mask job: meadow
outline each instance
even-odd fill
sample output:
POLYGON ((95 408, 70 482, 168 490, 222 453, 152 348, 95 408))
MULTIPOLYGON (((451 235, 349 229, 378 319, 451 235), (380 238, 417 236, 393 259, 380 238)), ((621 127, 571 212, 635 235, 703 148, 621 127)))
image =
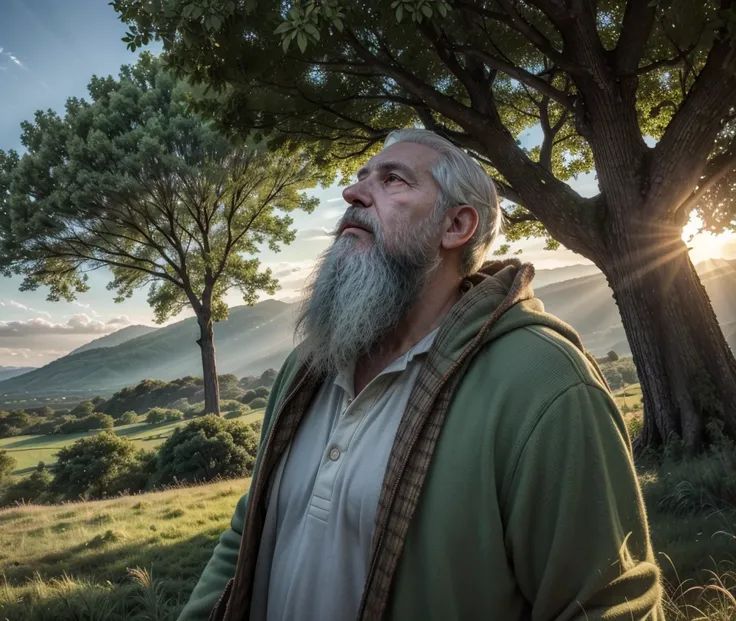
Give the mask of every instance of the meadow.
POLYGON ((25 506, 0 511, 0 619, 11 621, 45 621, 53 619, 97 621, 139 620, 160 621, 174 619, 187 599, 221 532, 226 529, 238 498, 248 489, 250 479, 239 479, 100 501, 47 506, 25 506))
MULTIPOLYGON (((44 462, 47 466, 56 462, 56 453, 62 448, 71 444, 81 438, 97 434, 97 430, 70 434, 42 435, 31 435, 0 438, 0 450, 6 450, 17 462, 16 468, 12 474, 17 477, 31 472, 39 462, 44 462)), ((144 423, 138 423, 117 427, 111 430, 117 435, 132 441, 138 448, 149 450, 157 448, 173 433, 174 429, 189 422, 185 420, 171 423, 166 423, 155 425, 144 423)), ((262 419, 265 410, 261 407, 235 419, 245 424, 249 424, 262 419)))

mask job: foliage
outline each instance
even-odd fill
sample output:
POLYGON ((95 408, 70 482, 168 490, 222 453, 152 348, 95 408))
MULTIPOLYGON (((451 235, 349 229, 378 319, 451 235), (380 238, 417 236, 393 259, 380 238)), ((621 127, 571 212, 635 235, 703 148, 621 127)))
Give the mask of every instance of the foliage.
POLYGON ((189 399, 203 394, 203 382, 201 377, 186 376, 186 377, 167 382, 160 380, 146 379, 134 386, 124 388, 116 393, 103 404, 97 407, 102 411, 115 417, 132 410, 138 414, 143 414, 153 407, 167 407, 172 406, 174 402, 183 399, 189 399))
POLYGON ((158 469, 153 480, 155 484, 178 482, 209 481, 216 477, 229 478, 243 476, 249 476, 255 463, 255 457, 258 445, 258 438, 253 429, 235 421, 224 420, 215 416, 209 415, 196 419, 176 429, 170 438, 159 448, 158 461, 158 469))
POLYGON ((267 403, 267 399, 266 399, 262 397, 256 397, 251 401, 249 405, 250 405, 252 409, 256 409, 266 407, 267 403))
POLYGON ((617 390, 626 385, 638 383, 638 378, 636 368, 631 357, 619 358, 614 361, 609 360, 608 358, 601 362, 601 368, 609 385, 613 390, 617 390))
POLYGON ((110 429, 114 427, 115 421, 111 416, 102 413, 96 412, 82 418, 74 419, 70 419, 55 428, 54 433, 58 433, 65 434, 104 429, 110 429))
POLYGON ((11 473, 15 470, 17 464, 17 460, 10 455, 8 453, 6 450, 0 450, 0 482, 11 473))
POLYGON ((256 388, 260 386, 264 386, 270 389, 272 386, 278 374, 278 371, 274 369, 268 369, 262 373, 260 377, 254 376, 247 376, 240 379, 239 384, 245 390, 256 388))
POLYGON ((568 3, 552 0, 378 0, 371 2, 289 0, 285 2, 209 3, 199 11, 191 0, 115 0, 111 3, 131 30, 125 40, 132 50, 148 39, 162 41, 166 65, 203 88, 192 95, 195 108, 234 136, 269 137, 274 146, 297 137, 327 174, 342 172, 345 182, 365 159, 377 152, 388 133, 396 128, 425 126, 470 152, 495 178, 504 201, 506 244, 524 237, 545 237, 550 250, 562 244, 593 261, 607 275, 621 305, 629 307, 622 317, 636 358, 653 357, 641 382, 652 417, 645 442, 660 443, 665 421, 696 430, 686 439, 693 451, 700 443, 700 426, 681 420, 693 409, 704 424, 712 415, 693 390, 684 397, 674 377, 690 385, 701 366, 706 368, 729 423, 729 432, 736 438, 736 376, 733 357, 708 307, 707 295, 690 276, 692 268, 681 233, 693 214, 712 232, 736 230, 736 11, 730 0, 680 0, 676 2, 617 0, 577 5, 572 19, 568 3), (654 325, 662 304, 690 305, 687 317, 673 310, 666 325, 654 325), (573 187, 572 180, 587 172, 597 186, 592 197, 573 187), (700 341, 697 356, 684 344, 700 341), (699 339, 701 328, 713 338, 699 339))
POLYGON ((241 398, 242 402, 250 405, 254 408, 264 406, 257 406, 253 405, 254 400, 258 399, 267 400, 270 393, 270 389, 266 387, 261 386, 254 389, 248 389, 245 393, 241 398))
POLYGON ((0 506, 4 506, 24 502, 24 503, 39 502, 49 490, 52 480, 52 475, 47 469, 36 470, 26 477, 24 477, 6 488, 0 496, 0 506))
POLYGON ((63 494, 69 498, 84 496, 92 498, 98 498, 116 494, 125 490, 141 490, 145 485, 147 474, 144 464, 145 455, 129 441, 108 431, 103 431, 93 436, 82 438, 70 445, 59 450, 52 486, 53 491, 63 494))
POLYGON ((156 407, 149 410, 145 418, 147 424, 158 424, 178 421, 183 419, 184 417, 183 413, 179 410, 156 407))
POLYGON ((15 410, 10 412, 0 411, 0 437, 7 437, 19 434, 24 427, 28 426, 31 422, 31 418, 27 413, 22 410, 15 410))
MULTIPOLYGON (((262 271, 255 255, 264 243, 274 252, 295 239, 288 213, 296 209, 313 210, 317 202, 299 191, 314 183, 315 176, 306 155, 297 148, 266 151, 265 144, 251 141, 232 142, 189 110, 189 88, 161 68, 159 60, 144 53, 136 65, 121 68, 119 79, 93 77, 88 88, 91 101, 69 98, 63 119, 51 111, 37 112, 33 122, 23 122, 24 156, 0 153, 0 187, 7 188, 0 196, 0 269, 7 275, 24 274, 23 291, 48 286, 50 300, 69 299, 88 289, 86 272, 105 266, 114 274, 108 288, 116 292, 116 301, 123 301, 144 287, 158 323, 192 307, 203 334, 199 344, 205 352, 212 352, 212 322, 225 319, 229 312, 223 296, 231 289, 238 290, 247 304, 254 304, 260 292, 274 293, 278 285, 268 270, 262 271)), ((204 400, 217 411, 216 372, 212 358, 203 358, 205 375, 213 378, 204 400)))
POLYGON ((92 414, 95 409, 95 404, 91 401, 82 401, 73 408, 70 413, 71 415, 79 418, 83 418, 88 416, 92 414))
POLYGON ((115 420, 115 426, 120 426, 132 424, 138 422, 138 415, 133 411, 126 411, 115 420))

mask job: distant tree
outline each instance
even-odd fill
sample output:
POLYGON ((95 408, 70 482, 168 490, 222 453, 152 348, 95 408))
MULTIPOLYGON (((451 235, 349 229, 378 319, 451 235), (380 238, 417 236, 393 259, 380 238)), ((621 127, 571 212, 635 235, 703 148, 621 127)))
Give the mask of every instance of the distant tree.
POLYGON ((86 400, 76 405, 70 412, 71 415, 79 418, 86 417, 93 413, 95 406, 92 401, 86 400))
POLYGON ((102 404, 106 401, 104 397, 99 396, 95 396, 91 401, 91 402, 95 407, 102 404))
POLYGON ((117 293, 116 301, 123 301, 139 288, 148 288, 148 300, 159 323, 189 307, 194 311, 199 326, 206 412, 219 413, 213 323, 228 316, 225 293, 236 288, 247 304, 255 303, 260 292, 275 293, 278 284, 269 270, 259 271, 259 259, 251 258, 264 243, 274 252, 295 238, 288 212, 298 209, 312 211, 318 202, 299 191, 316 183, 307 155, 295 147, 268 152, 264 143, 231 142, 188 109, 189 88, 161 69, 158 59, 144 53, 136 65, 122 67, 119 79, 93 77, 88 87, 91 101, 69 98, 63 119, 51 111, 37 112, 33 122, 22 123, 24 156, 0 151, 0 219, 0 269, 5 275, 24 274, 23 291, 48 286, 50 300, 73 300, 76 294, 88 289, 86 272, 104 266, 114 273, 109 288, 117 293))
POLYGON ((619 360, 619 356, 614 350, 608 352, 606 357, 607 361, 612 362, 619 360))
POLYGON ((183 420, 184 417, 182 412, 174 409, 157 407, 149 410, 145 419, 147 424, 158 424, 178 421, 179 420, 183 420))
POLYGON ((38 501, 42 496, 48 492, 52 481, 52 474, 46 469, 41 470, 37 469, 25 477, 13 484, 7 487, 0 498, 0 504, 5 506, 16 503, 23 502, 27 503, 38 501))
POLYGON ((250 405, 251 409, 257 409, 266 407, 267 403, 267 399, 266 399, 262 397, 257 397, 251 401, 249 405, 250 405))
POLYGON ((158 456, 158 469, 153 478, 154 484, 165 484, 175 481, 204 481, 219 477, 227 478, 249 476, 252 472, 258 445, 258 437, 252 428, 235 421, 224 420, 210 414, 196 419, 176 429, 161 447, 158 456))
POLYGON ((270 394, 270 390, 268 387, 262 386, 254 389, 254 393, 256 397, 267 398, 268 398, 269 394, 270 394))
POLYGON ((690 453, 705 444, 708 419, 724 419, 727 433, 736 439, 736 364, 682 239, 683 227, 695 213, 708 231, 719 232, 736 228, 736 14, 732 0, 621 0, 574 2, 559 0, 319 0, 193 2, 189 0, 112 0, 129 30, 124 39, 132 49, 156 37, 163 43, 165 63, 211 89, 196 104, 233 135, 261 131, 290 139, 297 134, 327 168, 339 166, 348 172, 379 148, 389 130, 422 124, 469 151, 492 172, 506 201, 507 239, 542 235, 553 248, 558 242, 593 261, 603 271, 613 291, 642 382, 647 413, 639 446, 663 444, 672 432, 681 435, 690 453), (598 195, 585 196, 573 187, 572 178, 595 169, 598 195), (521 140, 535 126, 539 141, 521 140))
POLYGON ((129 411, 122 414, 115 422, 116 426, 121 425, 127 425, 136 423, 138 420, 138 415, 133 411, 129 411))
POLYGON ((125 490, 137 491, 143 487, 142 474, 144 454, 132 442, 109 431, 103 431, 95 435, 80 439, 68 446, 62 448, 58 451, 52 486, 53 491, 65 495, 68 499, 84 495, 94 498, 112 495, 125 490))
POLYGON ((0 450, 0 481, 9 475, 14 471, 17 464, 17 460, 13 457, 5 450, 0 450))
POLYGON ((41 406, 43 407, 31 408, 26 409, 26 412, 29 414, 38 416, 42 418, 48 418, 54 416, 55 410, 47 406, 41 406))
POLYGON ((244 395, 241 398, 241 402, 246 404, 250 404, 257 396, 255 392, 255 390, 251 389, 246 391, 244 395))
POLYGON ((66 421, 61 424, 55 429, 55 433, 67 434, 106 429, 110 429, 114 427, 115 421, 111 416, 97 412, 91 414, 80 418, 73 418, 66 421))

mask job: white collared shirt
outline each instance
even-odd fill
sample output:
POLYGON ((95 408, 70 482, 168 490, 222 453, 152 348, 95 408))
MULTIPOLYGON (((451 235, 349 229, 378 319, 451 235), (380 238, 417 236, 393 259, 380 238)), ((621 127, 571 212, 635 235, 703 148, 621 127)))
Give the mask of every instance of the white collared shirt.
POLYGON ((251 621, 343 621, 356 617, 367 574, 378 501, 393 441, 426 353, 437 335, 437 328, 386 368, 356 397, 354 393, 354 364, 322 385, 274 476, 256 570, 251 621))

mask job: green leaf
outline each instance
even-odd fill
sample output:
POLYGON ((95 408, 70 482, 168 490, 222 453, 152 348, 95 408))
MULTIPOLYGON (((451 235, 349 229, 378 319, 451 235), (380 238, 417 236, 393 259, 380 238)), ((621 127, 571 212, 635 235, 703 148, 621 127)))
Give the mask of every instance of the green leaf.
POLYGON ((286 32, 292 29, 293 25, 289 22, 282 22, 273 32, 273 34, 281 34, 286 32))
POLYGON ((403 7, 404 6, 400 5, 396 8, 396 17, 397 23, 401 23, 403 16, 403 7))
POLYGON ((438 11, 443 18, 447 16, 448 12, 447 7, 443 2, 440 2, 437 6, 438 11))
POLYGON ((324 15, 328 19, 332 17, 332 9, 328 6, 330 5, 324 5, 322 9, 322 11, 324 15))
POLYGON ((194 7, 191 14, 191 18, 194 19, 198 19, 202 16, 203 12, 203 11, 202 7, 198 6, 194 6, 194 7))
POLYGON ((320 37, 319 33, 316 27, 312 24, 306 24, 305 27, 306 32, 308 33, 318 41, 319 41, 320 37))
POLYGON ((343 32, 343 24, 342 20, 338 17, 333 18, 333 22, 335 26, 339 32, 343 32))
POLYGON ((298 46, 302 53, 304 53, 306 49, 307 45, 307 39, 303 32, 299 32, 297 35, 297 42, 298 46))
POLYGON ((424 5, 421 9, 425 16, 430 17, 432 16, 432 9, 428 5, 424 5))
POLYGON ((195 6, 191 4, 189 4, 184 7, 182 11, 182 16, 186 18, 188 18, 191 16, 195 6))
POLYGON ((218 16, 214 15, 212 17, 211 15, 211 20, 212 30, 217 31, 219 30, 222 24, 221 20, 218 16))
POLYGON ((286 37, 285 37, 282 43, 282 47, 284 54, 288 51, 292 37, 290 35, 286 37))

